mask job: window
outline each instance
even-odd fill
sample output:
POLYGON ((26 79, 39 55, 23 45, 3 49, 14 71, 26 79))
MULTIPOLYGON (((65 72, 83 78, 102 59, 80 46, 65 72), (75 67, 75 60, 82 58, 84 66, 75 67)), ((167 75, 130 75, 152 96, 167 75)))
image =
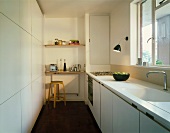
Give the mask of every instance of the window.
POLYGON ((137 40, 138 38, 137 47, 137 58, 142 58, 142 61, 148 63, 152 65, 170 65, 170 0, 134 0, 138 2, 135 3, 137 8, 136 12, 137 12, 137 31, 137 40))

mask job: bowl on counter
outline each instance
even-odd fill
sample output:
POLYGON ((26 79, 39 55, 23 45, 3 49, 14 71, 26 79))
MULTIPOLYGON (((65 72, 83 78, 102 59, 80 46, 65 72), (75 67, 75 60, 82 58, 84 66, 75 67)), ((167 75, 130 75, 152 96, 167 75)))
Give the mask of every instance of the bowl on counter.
POLYGON ((113 78, 117 81, 126 81, 130 76, 130 74, 125 72, 114 72, 113 74, 113 78))

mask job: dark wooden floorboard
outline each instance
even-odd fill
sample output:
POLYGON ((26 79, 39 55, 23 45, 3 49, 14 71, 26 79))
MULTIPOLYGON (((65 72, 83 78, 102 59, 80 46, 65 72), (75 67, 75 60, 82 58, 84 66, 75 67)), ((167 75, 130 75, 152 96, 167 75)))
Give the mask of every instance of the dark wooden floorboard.
POLYGON ((50 102, 49 106, 48 104, 43 107, 39 116, 35 124, 31 133, 101 133, 101 132, 94 119, 93 115, 92 115, 88 106, 83 103, 85 102, 69 102, 65 103, 67 104, 65 107, 63 102, 58 102, 56 103, 56 107, 54 110, 53 106, 53 102, 50 102))

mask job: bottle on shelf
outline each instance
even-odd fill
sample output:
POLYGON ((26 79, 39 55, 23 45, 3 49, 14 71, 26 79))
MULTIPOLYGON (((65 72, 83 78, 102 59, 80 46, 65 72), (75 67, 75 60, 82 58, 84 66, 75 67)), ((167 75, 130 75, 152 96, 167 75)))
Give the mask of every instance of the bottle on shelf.
POLYGON ((62 59, 60 59, 60 66, 59 71, 63 71, 63 68, 62 65, 63 67, 62 63, 62 59))
POLYGON ((57 72, 59 70, 59 66, 58 59, 56 61, 56 66, 57 70, 56 68, 57 72))
POLYGON ((55 45, 58 45, 58 39, 55 39, 55 45))
POLYGON ((66 59, 64 59, 64 66, 63 71, 67 71, 66 66, 66 59))

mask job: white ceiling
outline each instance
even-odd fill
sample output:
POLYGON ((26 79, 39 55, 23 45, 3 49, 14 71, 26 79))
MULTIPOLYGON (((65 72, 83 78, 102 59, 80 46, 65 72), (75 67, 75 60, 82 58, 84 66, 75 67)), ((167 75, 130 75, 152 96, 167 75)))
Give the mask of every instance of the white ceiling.
POLYGON ((55 18, 80 17, 84 16, 85 13, 95 13, 93 14, 100 13, 104 14, 108 13, 111 13, 112 10, 114 10, 114 8, 123 2, 129 2, 132 0, 37 0, 43 13, 44 13, 45 17, 50 18, 55 18))

